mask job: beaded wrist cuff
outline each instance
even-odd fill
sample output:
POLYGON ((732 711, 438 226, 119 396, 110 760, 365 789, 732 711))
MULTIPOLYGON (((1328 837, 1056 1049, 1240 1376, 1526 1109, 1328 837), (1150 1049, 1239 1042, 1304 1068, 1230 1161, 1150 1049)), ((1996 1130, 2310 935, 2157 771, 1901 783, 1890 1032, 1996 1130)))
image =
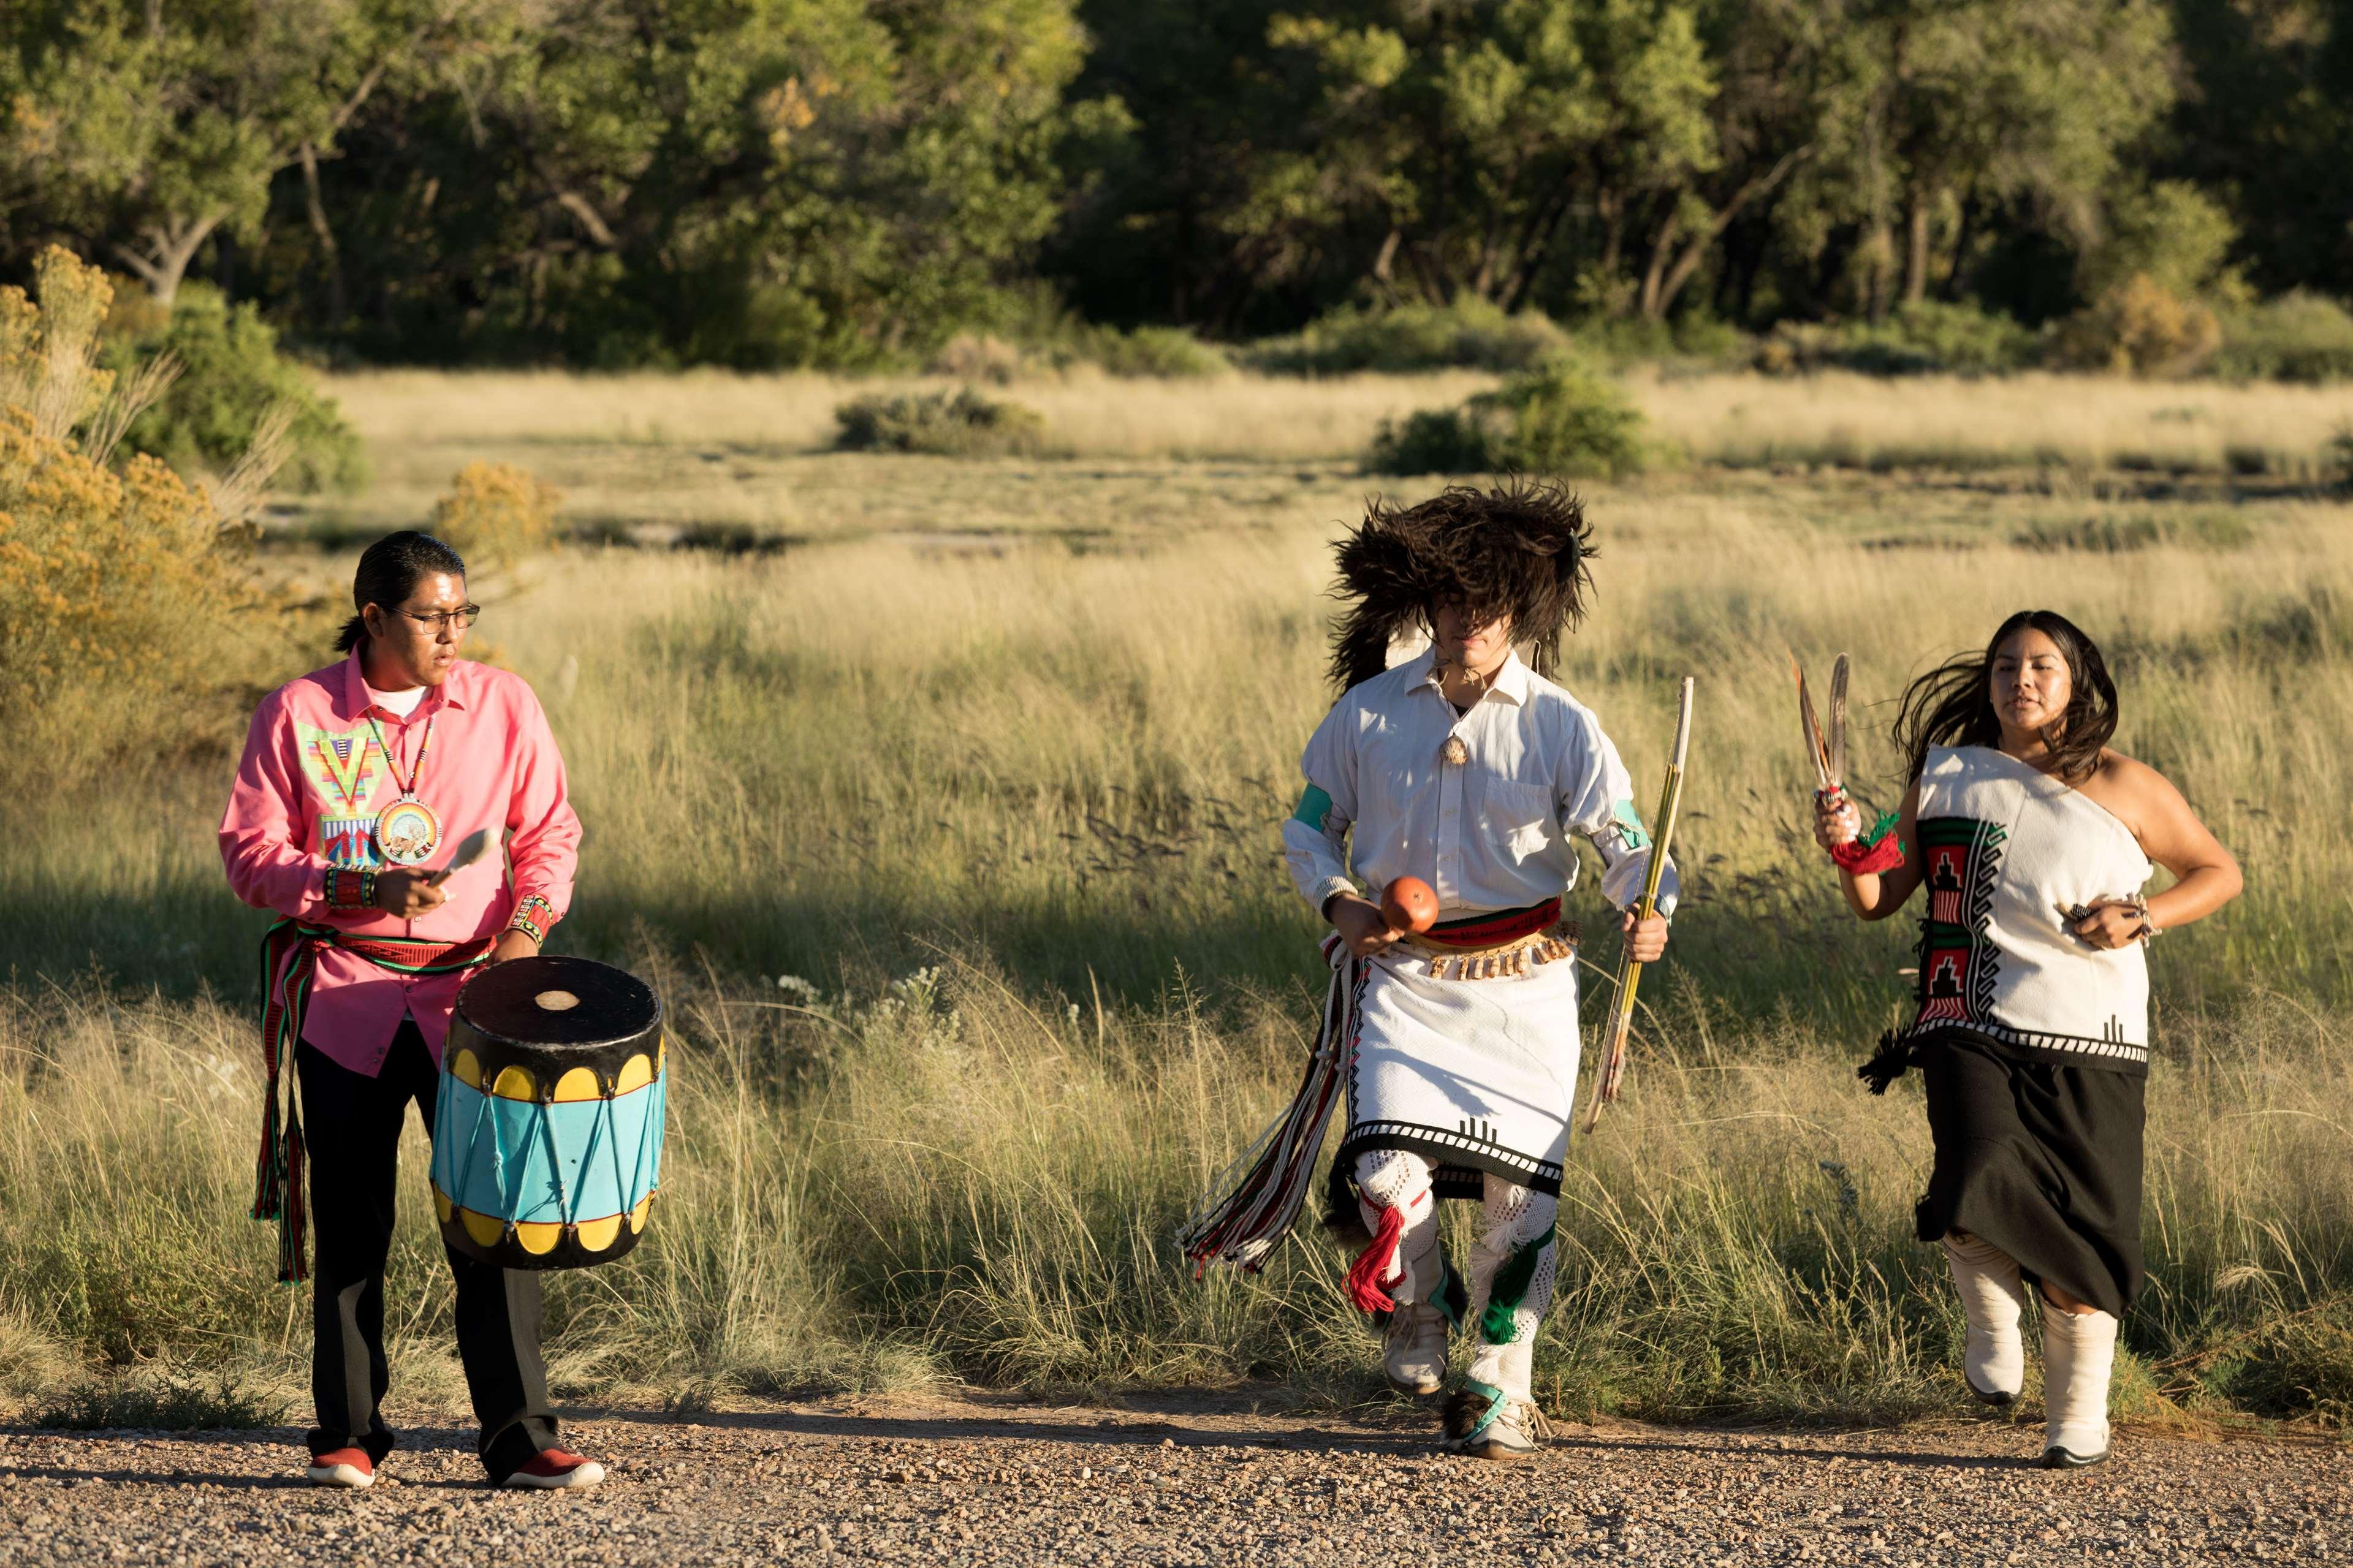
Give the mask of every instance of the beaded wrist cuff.
POLYGON ((543 898, 536 894, 525 896, 518 904, 509 922, 508 930, 522 931, 538 943, 543 943, 546 931, 554 924, 557 917, 553 905, 543 898))
POLYGON ((330 906, 338 910, 353 910, 372 907, 375 898, 376 874, 371 870, 331 868, 327 874, 327 897, 330 906))

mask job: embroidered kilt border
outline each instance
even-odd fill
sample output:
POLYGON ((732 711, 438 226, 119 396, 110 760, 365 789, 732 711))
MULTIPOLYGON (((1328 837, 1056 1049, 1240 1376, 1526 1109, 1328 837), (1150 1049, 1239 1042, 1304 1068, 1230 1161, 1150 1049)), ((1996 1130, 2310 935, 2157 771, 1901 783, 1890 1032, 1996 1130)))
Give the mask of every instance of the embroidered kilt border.
POLYGON ((279 1282, 291 1284, 307 1279, 305 1153, 292 1058, 301 1040, 319 952, 329 945, 350 952, 387 971, 410 975, 445 974, 469 969, 486 962, 495 939, 487 936, 455 943, 411 938, 354 936, 339 929, 290 920, 275 922, 263 936, 261 1039, 266 1084, 263 1125, 251 1218, 280 1224, 279 1282))

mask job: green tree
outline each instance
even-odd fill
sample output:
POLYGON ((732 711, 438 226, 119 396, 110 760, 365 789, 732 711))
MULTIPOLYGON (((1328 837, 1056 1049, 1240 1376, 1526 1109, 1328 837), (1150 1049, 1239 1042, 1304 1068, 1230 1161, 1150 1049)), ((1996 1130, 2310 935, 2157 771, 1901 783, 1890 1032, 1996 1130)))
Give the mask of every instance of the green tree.
POLYGON ((2172 0, 2189 80, 2153 173, 2186 177, 2226 208, 2242 237, 2237 256, 2252 282, 2267 290, 2310 289, 2353 297, 2353 184, 2346 173, 2353 163, 2353 5, 2345 0, 2172 0))
POLYGON ((473 49, 448 56, 427 90, 360 117, 345 136, 341 187, 327 195, 332 226, 367 238, 366 276, 350 246, 357 339, 384 352, 561 353, 585 363, 864 363, 906 358, 996 310, 1058 213, 1057 144, 1085 119, 1063 101, 1084 46, 1066 0, 971 0, 884 6, 847 0, 510 0, 473 49))
POLYGON ((2052 229, 2080 247, 2094 244, 2103 226, 2103 201, 2123 158, 2167 110, 2173 94, 2168 16, 2146 0, 1852 0, 1818 12, 1833 63, 1819 88, 1819 155, 1787 218, 1793 248, 1819 258, 1843 235, 1843 260, 1858 301, 1876 320, 1897 302, 1925 300, 1939 269, 1957 289, 1973 249, 1996 216, 2052 229))
POLYGON ((331 153, 336 135, 398 64, 449 19, 424 0, 20 0, 0 23, 16 63, 13 126, 43 175, 51 209, 79 216, 67 223, 90 247, 104 249, 144 281, 158 300, 168 304, 199 250, 217 231, 258 236, 277 173, 331 153))
POLYGON ((1755 192, 1712 203, 1707 190, 1725 162, 1708 110, 1719 89, 1693 6, 1681 0, 1505 0, 1494 5, 1443 7, 1388 0, 1276 16, 1269 26, 1269 46, 1311 61, 1314 87, 1297 143, 1259 159, 1246 197, 1219 216, 1220 226, 1273 277, 1357 226, 1375 240, 1366 270, 1384 293, 1438 301, 1464 292, 1512 307, 1527 300, 1588 206, 1599 218, 1599 272, 1614 276, 1632 234, 1651 262, 1640 303, 1649 314, 1662 312, 1693 266, 1670 281, 1693 234, 1720 235, 1723 207, 1736 212, 1755 192))

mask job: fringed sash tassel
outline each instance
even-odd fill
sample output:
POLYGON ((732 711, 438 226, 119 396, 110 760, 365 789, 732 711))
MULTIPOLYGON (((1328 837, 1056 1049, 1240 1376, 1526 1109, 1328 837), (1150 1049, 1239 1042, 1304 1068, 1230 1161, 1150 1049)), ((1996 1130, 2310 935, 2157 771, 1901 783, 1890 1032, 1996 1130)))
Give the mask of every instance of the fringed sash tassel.
POLYGON ((1190 1217, 1177 1237, 1186 1258, 1195 1265, 1197 1276, 1214 1264, 1229 1264, 1257 1273, 1297 1218, 1356 1038, 1356 994, 1362 966, 1335 934, 1324 939, 1324 952, 1333 973, 1319 1033, 1299 1088, 1283 1113, 1212 1184, 1208 1199, 1190 1217))

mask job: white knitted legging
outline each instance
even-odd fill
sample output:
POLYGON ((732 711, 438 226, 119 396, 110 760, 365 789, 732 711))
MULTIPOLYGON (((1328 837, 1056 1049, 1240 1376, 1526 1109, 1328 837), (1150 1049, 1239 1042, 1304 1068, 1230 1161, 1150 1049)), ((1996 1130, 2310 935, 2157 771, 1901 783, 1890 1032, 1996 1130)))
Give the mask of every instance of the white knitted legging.
POLYGON ((1489 1173, 1484 1179, 1484 1230, 1472 1255, 1469 1320, 1476 1348, 1468 1375, 1499 1389, 1511 1400, 1532 1399, 1533 1349, 1537 1331, 1552 1302, 1557 1282, 1556 1199, 1489 1173), (1506 1307, 1495 1302, 1498 1284, 1513 1288, 1524 1275, 1526 1282, 1506 1307))
MULTIPOLYGON (((1555 1198, 1491 1174, 1484 1178, 1483 1230, 1471 1255, 1469 1313, 1464 1326, 1475 1346, 1469 1376, 1500 1389, 1514 1401, 1531 1398, 1534 1340, 1554 1296, 1557 1279, 1557 1242, 1551 1237, 1558 1206, 1555 1198), (1486 1321, 1499 1276, 1511 1287, 1522 1273, 1526 1280, 1513 1301, 1486 1321), (1532 1257, 1520 1256, 1542 1240, 1532 1257)), ((1387 1284, 1394 1300, 1422 1302, 1438 1283, 1439 1234, 1435 1203, 1430 1199, 1433 1161, 1401 1149, 1361 1153, 1355 1166, 1362 1215, 1368 1228, 1377 1230, 1382 1208, 1404 1206, 1397 1269, 1387 1284)))

